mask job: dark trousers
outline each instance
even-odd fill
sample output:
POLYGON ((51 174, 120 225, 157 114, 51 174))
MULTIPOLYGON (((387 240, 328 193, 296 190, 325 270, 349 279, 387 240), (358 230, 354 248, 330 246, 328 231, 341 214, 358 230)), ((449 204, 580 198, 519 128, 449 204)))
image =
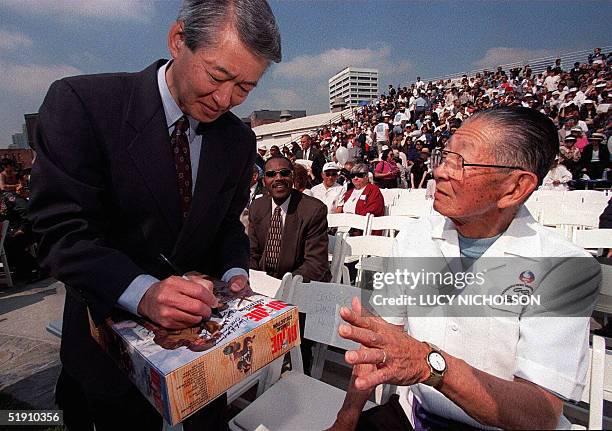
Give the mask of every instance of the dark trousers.
POLYGON ((388 402, 382 405, 374 407, 364 412, 360 416, 356 431, 392 431, 396 430, 400 431, 411 431, 413 428, 399 403, 399 395, 393 393, 388 402))
MULTIPOLYGON (((88 390, 62 369, 56 388, 56 402, 64 414, 64 422, 69 431, 93 431, 95 423, 95 431, 133 430, 154 431, 162 430, 163 422, 161 416, 149 402, 140 393, 136 387, 132 386, 127 392, 116 394, 96 394, 88 390)), ((214 431, 228 430, 225 414, 227 399, 224 394, 188 418, 182 423, 185 431, 199 430, 214 431)))

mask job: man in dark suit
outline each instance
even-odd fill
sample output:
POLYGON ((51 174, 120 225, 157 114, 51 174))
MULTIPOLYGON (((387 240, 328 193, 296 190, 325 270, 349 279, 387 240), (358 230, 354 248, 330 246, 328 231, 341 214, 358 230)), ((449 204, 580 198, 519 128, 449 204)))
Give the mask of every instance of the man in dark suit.
MULTIPOLYGON (((272 61, 280 61, 280 38, 273 14, 265 0, 214 2, 184 0, 176 23, 171 27, 167 39, 172 61, 158 61, 140 73, 82 76, 63 79, 52 85, 41 108, 35 146, 37 158, 33 168, 30 213, 39 242, 38 252, 43 266, 66 285, 61 355, 63 367, 56 393, 65 421, 71 429, 116 429, 118 424, 131 429, 161 429, 161 418, 89 335, 88 312, 96 323, 101 323, 118 306, 170 329, 189 328, 208 318, 216 305, 211 282, 186 280, 158 259, 162 253, 184 271, 194 270, 225 280, 236 293, 248 288, 248 239, 238 217, 247 203, 255 151, 255 136, 229 109, 243 102, 272 61)), ((220 418, 225 400, 224 396, 209 409, 184 423, 186 430, 195 425, 210 429, 227 428, 220 418)))
POLYGON ((603 175, 604 170, 610 166, 610 154, 606 145, 601 143, 605 138, 605 134, 594 132, 589 139, 589 144, 583 148, 580 163, 583 172, 586 172, 590 179, 601 179, 603 175))
POLYGON ((289 271, 294 275, 301 275, 307 281, 327 281, 331 278, 328 261, 327 212, 327 207, 319 200, 305 195, 293 188, 293 175, 291 162, 283 156, 269 159, 265 164, 264 184, 269 194, 255 200, 251 205, 249 213, 250 268, 264 271, 276 278, 280 278, 289 271))
POLYGON ((314 177, 313 185, 321 183, 322 179, 321 175, 323 166, 326 161, 324 155, 319 149, 312 146, 312 139, 309 135, 305 134, 300 137, 300 142, 302 149, 297 151, 295 155, 297 159, 303 159, 312 161, 312 165, 311 169, 314 177))

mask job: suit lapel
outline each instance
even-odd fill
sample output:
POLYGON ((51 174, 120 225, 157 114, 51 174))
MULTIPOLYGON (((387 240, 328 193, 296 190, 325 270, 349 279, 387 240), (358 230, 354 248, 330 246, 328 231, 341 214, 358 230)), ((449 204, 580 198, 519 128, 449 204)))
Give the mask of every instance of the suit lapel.
POLYGON ((296 257, 297 238, 300 222, 297 210, 297 208, 302 197, 300 192, 292 191, 291 197, 284 223, 279 260, 279 276, 283 276, 285 272, 290 272, 293 268, 296 257))
POLYGON ((157 70, 166 60, 160 60, 142 72, 143 77, 132 93, 128 107, 127 122, 128 127, 123 129, 130 142, 127 147, 127 151, 157 204, 159 211, 164 217, 175 237, 178 233, 181 226, 180 201, 174 163, 165 115, 157 83, 157 70))

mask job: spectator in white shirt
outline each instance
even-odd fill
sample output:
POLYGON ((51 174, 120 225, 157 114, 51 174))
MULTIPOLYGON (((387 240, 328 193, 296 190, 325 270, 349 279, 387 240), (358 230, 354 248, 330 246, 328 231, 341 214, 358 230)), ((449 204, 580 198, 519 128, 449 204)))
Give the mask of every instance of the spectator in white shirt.
POLYGON ((569 190, 568 182, 572 180, 572 174, 563 164, 559 164, 560 157, 557 156, 551 167, 549 171, 543 180, 542 189, 549 190, 559 190, 564 191, 569 190))
POLYGON ((337 205, 343 193, 343 187, 336 182, 340 168, 334 162, 329 162, 324 165, 322 175, 323 182, 311 188, 312 196, 323 202, 328 207, 328 213, 335 213, 337 205))

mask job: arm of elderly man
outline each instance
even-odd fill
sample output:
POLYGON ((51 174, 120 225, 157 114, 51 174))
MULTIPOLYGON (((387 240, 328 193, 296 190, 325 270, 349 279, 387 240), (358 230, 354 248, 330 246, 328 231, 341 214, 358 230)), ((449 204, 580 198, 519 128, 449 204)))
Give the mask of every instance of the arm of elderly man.
MULTIPOLYGON (((555 429, 562 415, 563 399, 580 399, 586 377, 589 327, 589 317, 562 317, 561 311, 573 300, 570 295, 565 299, 555 296, 555 289, 547 289, 545 296, 546 310, 527 311, 520 319, 513 380, 501 378, 476 368, 461 358, 442 352, 448 367, 441 384, 436 389, 480 424, 507 429, 525 428, 530 429, 555 429)), ((351 384, 344 403, 332 428, 336 430, 354 429, 371 390, 379 384, 386 383, 403 386, 408 386, 423 382, 429 378, 430 370, 425 358, 431 349, 428 345, 405 332, 403 326, 394 325, 362 309, 359 299, 354 298, 351 310, 344 308, 339 312, 346 323, 339 328, 339 335, 362 344, 360 350, 346 352, 345 360, 354 367, 351 384)), ((584 270, 568 275, 566 270, 557 271, 550 276, 550 285, 560 285, 560 277, 571 278, 567 285, 578 286, 580 290, 574 292, 588 299, 582 302, 581 308, 572 310, 572 316, 590 316, 594 302, 588 298, 596 298, 601 275, 597 265, 584 265, 584 261, 568 261, 570 265, 581 264, 584 270)))

